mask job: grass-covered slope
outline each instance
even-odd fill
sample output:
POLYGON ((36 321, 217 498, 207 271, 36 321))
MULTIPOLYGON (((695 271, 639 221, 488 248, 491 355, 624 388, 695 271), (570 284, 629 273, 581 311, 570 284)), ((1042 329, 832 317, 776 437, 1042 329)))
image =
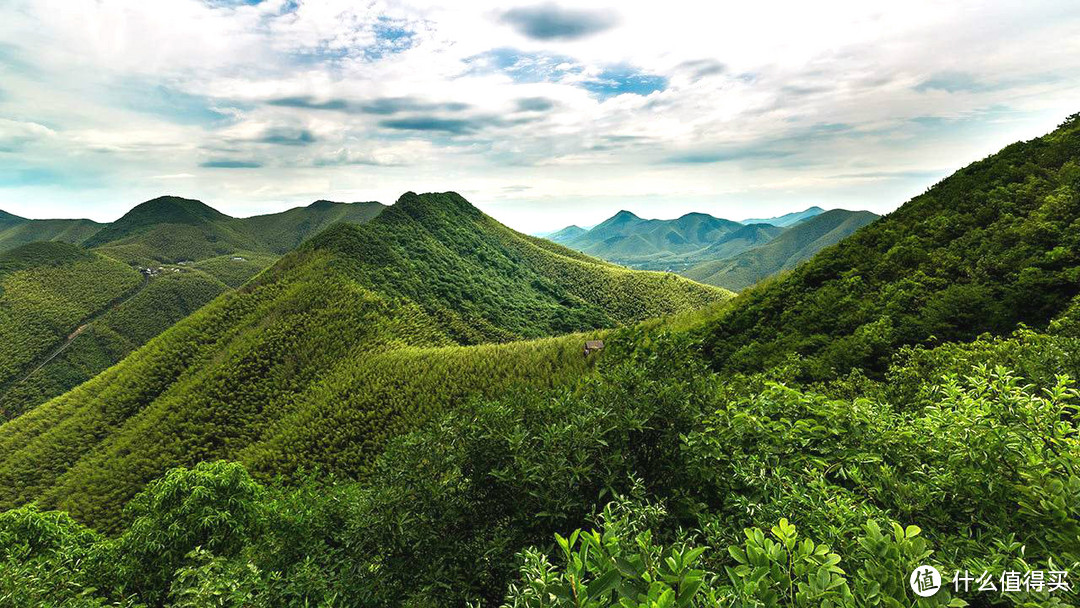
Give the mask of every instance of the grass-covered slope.
POLYGON ((167 196, 148 201, 135 207, 117 221, 108 225, 84 243, 87 248, 98 248, 115 259, 148 265, 154 262, 177 262, 185 260, 199 260, 240 251, 257 251, 264 248, 255 238, 233 224, 233 218, 219 212, 199 201, 167 196))
POLYGON ((322 464, 347 477, 362 473, 385 440, 472 394, 520 385, 548 386, 579 374, 592 364, 580 354, 585 336, 464 349, 459 346, 608 327, 722 301, 729 293, 666 274, 637 272, 589 259, 553 244, 515 233, 479 212, 456 194, 407 195, 367 225, 340 224, 316 237, 251 282, 187 318, 94 379, 0 427, 0 504, 10 506, 32 500, 69 509, 83 520, 114 526, 122 504, 146 482, 172 466, 217 458, 241 458, 263 473, 288 473, 301 464, 322 464))
POLYGON ((787 229, 772 227, 775 237, 755 247, 747 247, 740 253, 732 254, 727 250, 718 250, 715 256, 702 255, 716 259, 696 265, 679 274, 700 282, 724 287, 736 291, 740 291, 766 278, 787 270, 812 257, 820 250, 836 243, 850 235, 863 226, 877 219, 877 215, 867 211, 852 211, 834 209, 804 219, 787 229))
POLYGON ((142 282, 141 274, 124 264, 66 243, 43 242, 28 244, 0 254, 0 353, 0 394, 5 393, 48 358, 77 328, 138 287, 142 282))
POLYGON ((1008 333, 1020 323, 1042 328, 1080 292, 1080 115, 1075 115, 1050 134, 1010 146, 953 174, 890 214, 869 225, 800 266, 784 279, 746 293, 731 311, 708 328, 705 350, 718 370, 757 370, 781 363, 796 353, 804 357, 800 372, 809 377, 819 377, 858 366, 879 374, 897 346, 934 340, 969 340, 983 332, 1008 333))
POLYGON ((228 289, 226 285, 203 272, 167 273, 149 280, 143 287, 82 326, 62 351, 53 353, 52 358, 38 365, 0 395, 0 419, 10 419, 89 380, 128 354, 228 289))

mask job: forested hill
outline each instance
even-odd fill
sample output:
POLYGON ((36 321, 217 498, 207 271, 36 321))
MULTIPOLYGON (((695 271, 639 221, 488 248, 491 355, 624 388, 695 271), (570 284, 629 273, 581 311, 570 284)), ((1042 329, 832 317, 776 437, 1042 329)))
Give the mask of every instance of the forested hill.
POLYGON ((520 234, 500 225, 454 193, 407 195, 366 225, 339 224, 312 239, 249 283, 190 316, 92 380, 0 427, 0 506, 9 507, 32 500, 70 510, 80 518, 105 526, 117 524, 120 506, 146 483, 172 466, 219 458, 239 458, 268 475, 318 463, 348 477, 364 471, 387 437, 397 434, 472 394, 522 384, 550 386, 589 363, 581 354, 583 338, 458 349, 456 345, 493 342, 609 327, 724 301, 731 293, 667 274, 633 271, 588 258, 557 245, 520 234))
POLYGON ((0 251, 9 250, 19 246, 38 241, 56 241, 77 244, 83 242, 101 229, 104 225, 85 219, 43 219, 33 220, 0 211, 0 251))
MULTIPOLYGON (((734 255, 716 255, 716 259, 693 266, 679 274, 697 281, 739 291, 747 288, 771 276, 794 267, 800 263, 811 258, 821 249, 839 242, 860 228, 876 220, 878 216, 872 212, 833 209, 802 220, 787 229, 766 226, 780 232, 765 244, 750 248, 745 247, 734 255)), ((748 228, 762 225, 752 224, 748 228)))
MULTIPOLYGON (((228 216, 199 201, 173 196, 163 196, 138 204, 115 222, 102 224, 86 220, 30 220, 0 211, 0 252, 33 241, 60 241, 98 249, 122 261, 147 265, 154 263, 203 260, 224 255, 246 254, 252 257, 278 256, 291 250, 307 238, 337 222, 365 222, 378 215, 385 205, 375 202, 341 203, 321 200, 304 207, 296 207, 282 212, 241 218, 228 216)), ((270 264, 267 259, 260 268, 270 264)))
MULTIPOLYGON (((3 353, 0 357, 0 404, 8 393, 19 384, 32 369, 44 363, 51 353, 62 344, 76 328, 139 286, 143 279, 137 271, 122 263, 66 243, 44 242, 27 244, 0 254, 0 347, 3 353)), ((5 406, 0 405, 0 420, 7 418, 9 414, 5 406)))
POLYGON ((1050 134, 1010 146, 953 174, 896 210, 821 253, 788 276, 745 294, 731 312, 713 323, 705 333, 705 351, 715 367, 722 370, 761 370, 801 354, 800 373, 808 378, 825 377, 857 366, 879 374, 898 345, 971 339, 983 332, 1008 333, 1021 324, 1042 328, 1080 291, 1080 115, 1075 115, 1050 134))

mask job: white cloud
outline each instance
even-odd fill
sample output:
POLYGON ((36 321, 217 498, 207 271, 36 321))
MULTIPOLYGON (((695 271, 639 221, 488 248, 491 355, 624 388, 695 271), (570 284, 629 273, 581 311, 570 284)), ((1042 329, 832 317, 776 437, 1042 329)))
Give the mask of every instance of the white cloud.
POLYGON ((590 222, 625 206, 645 216, 671 217, 693 209, 731 216, 759 215, 818 204, 888 210, 944 174, 1013 140, 1038 135, 1072 112, 1080 83, 1080 8, 1069 2, 855 2, 808 3, 592 2, 441 2, 322 0, 269 0, 254 5, 196 0, 9 0, 0 23, 0 155, 17 169, 0 182, 0 207, 34 216, 83 214, 107 221, 140 200, 160 194, 163 178, 229 213, 272 210, 319 198, 393 201, 402 190, 458 190, 507 223, 532 230, 590 222))

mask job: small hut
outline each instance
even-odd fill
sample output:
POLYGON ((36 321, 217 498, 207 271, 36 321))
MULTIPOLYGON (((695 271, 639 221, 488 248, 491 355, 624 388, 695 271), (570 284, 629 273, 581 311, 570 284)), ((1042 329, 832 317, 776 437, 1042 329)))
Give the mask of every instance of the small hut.
POLYGON ((584 349, 584 355, 587 356, 604 348, 604 342, 600 340, 589 340, 585 342, 584 349))

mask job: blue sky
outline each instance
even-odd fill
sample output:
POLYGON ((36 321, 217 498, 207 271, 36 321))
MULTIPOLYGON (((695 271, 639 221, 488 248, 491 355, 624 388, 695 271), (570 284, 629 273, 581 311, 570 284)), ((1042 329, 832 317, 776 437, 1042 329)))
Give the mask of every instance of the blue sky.
POLYGON ((983 2, 953 1, 787 3, 613 2, 360 2, 341 0, 0 0, 0 209, 29 217, 85 217, 108 222, 142 201, 165 193, 196 197, 234 216, 271 212, 321 199, 394 201, 401 192, 457 190, 487 212, 515 228, 531 232, 593 224, 621 209, 664 219, 696 210, 734 219, 774 215, 815 205, 887 212, 951 172, 1014 141, 1043 134, 1080 108, 1080 7, 1072 1, 983 2))

